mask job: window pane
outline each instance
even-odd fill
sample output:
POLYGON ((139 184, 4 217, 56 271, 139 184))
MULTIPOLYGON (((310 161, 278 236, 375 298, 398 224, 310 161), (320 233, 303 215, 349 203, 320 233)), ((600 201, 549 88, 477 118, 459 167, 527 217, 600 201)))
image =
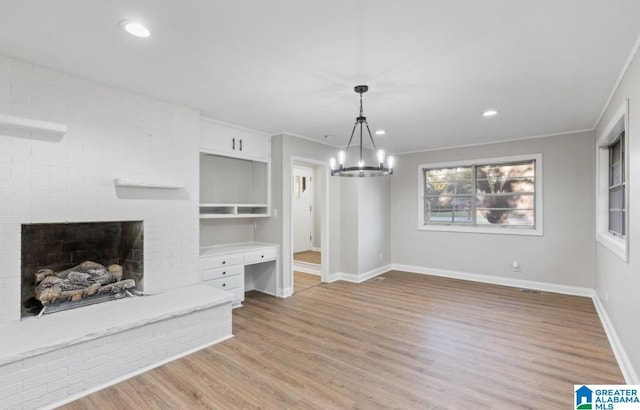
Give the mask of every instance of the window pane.
POLYGON ((453 168, 429 169, 425 169, 425 174, 427 181, 434 182, 450 181, 463 180, 472 180, 473 171, 472 167, 455 167, 453 168))
POLYGON ((477 179, 476 181, 477 193, 492 193, 531 192, 535 192, 535 179, 534 175, 535 169, 535 160, 525 163, 494 165, 485 165, 477 167, 477 179))
POLYGON ((466 224, 471 223, 471 197, 442 197, 438 198, 431 198, 425 199, 425 218, 427 223, 466 224))
POLYGON ((609 211, 609 231, 615 234, 623 235, 623 224, 624 226, 623 217, 623 211, 609 211))
POLYGON ((619 162, 610 167, 610 186, 613 186, 620 185, 622 181, 622 164, 619 162))
POLYGON ((609 209, 620 210, 624 208, 624 191, 622 186, 618 186, 618 187, 610 189, 609 196, 609 209))
POLYGON ((612 157, 611 163, 613 164, 618 163, 621 157, 621 141, 619 138, 611 147, 611 159, 612 157))
POLYGON ((431 196, 438 196, 442 194, 451 194, 458 195, 456 194, 470 195, 472 192, 472 180, 460 180, 462 181, 446 182, 428 182, 426 185, 426 195, 431 196))
POLYGON ((534 226, 535 216, 535 196, 532 194, 494 194, 492 195, 477 195, 477 220, 478 224, 527 225, 534 226))

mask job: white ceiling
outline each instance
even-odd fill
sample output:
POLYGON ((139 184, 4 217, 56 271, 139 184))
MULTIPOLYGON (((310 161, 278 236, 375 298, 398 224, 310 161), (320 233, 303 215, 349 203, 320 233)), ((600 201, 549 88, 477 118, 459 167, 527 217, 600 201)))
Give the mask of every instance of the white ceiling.
POLYGON ((376 138, 379 145, 395 152, 472 144, 589 129, 593 128, 640 33, 640 0, 386 0, 235 0, 0 0, 0 53, 120 87, 193 107, 214 118, 271 133, 288 132, 325 141, 324 134, 335 135, 328 142, 345 146, 358 109, 358 100, 352 86, 363 83, 371 86, 364 98, 365 112, 373 129, 384 128, 389 134, 376 138), (117 24, 123 19, 143 21, 153 33, 148 39, 135 38, 121 31, 117 24), (486 120, 480 113, 490 107, 500 111, 499 116, 486 120))

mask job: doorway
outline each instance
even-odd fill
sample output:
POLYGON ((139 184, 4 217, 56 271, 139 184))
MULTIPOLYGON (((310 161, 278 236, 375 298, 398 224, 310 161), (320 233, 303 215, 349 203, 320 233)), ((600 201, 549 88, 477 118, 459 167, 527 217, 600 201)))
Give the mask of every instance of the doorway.
POLYGON ((291 220, 292 236, 292 276, 293 294, 321 284, 322 264, 322 244, 321 231, 324 202, 324 190, 321 182, 325 179, 326 167, 316 164, 299 160, 292 164, 291 220))

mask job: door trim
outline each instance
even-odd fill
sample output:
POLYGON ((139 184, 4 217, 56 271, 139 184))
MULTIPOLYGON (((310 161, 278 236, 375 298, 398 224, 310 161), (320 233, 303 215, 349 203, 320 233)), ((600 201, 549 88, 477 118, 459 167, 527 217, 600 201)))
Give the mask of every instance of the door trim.
POLYGON ((283 276, 288 276, 293 291, 293 219, 293 169, 296 162, 308 164, 313 168, 320 168, 324 176, 324 180, 320 191, 320 184, 316 183, 315 188, 315 195, 322 193, 324 197, 322 199, 323 207, 320 211, 321 227, 320 237, 321 243, 321 281, 324 283, 329 282, 330 257, 329 250, 330 226, 330 177, 328 165, 326 162, 304 157, 296 156, 290 157, 288 175, 284 177, 287 178, 289 186, 287 190, 283 189, 283 194, 288 195, 289 208, 289 213, 286 217, 289 221, 289 240, 283 244, 286 249, 283 249, 283 257, 288 259, 288 269, 283 271, 283 276))

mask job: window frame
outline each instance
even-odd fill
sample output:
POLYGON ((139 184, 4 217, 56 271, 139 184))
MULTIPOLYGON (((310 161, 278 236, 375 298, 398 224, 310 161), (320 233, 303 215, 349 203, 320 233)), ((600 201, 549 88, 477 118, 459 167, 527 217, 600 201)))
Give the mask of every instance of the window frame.
POLYGON ((628 263, 629 235, 629 201, 630 197, 629 164, 629 140, 628 101, 626 99, 596 140, 596 241, 601 244, 622 260, 628 263), (624 131, 621 149, 624 155, 623 160, 624 190, 623 194, 625 211, 624 226, 625 236, 614 234, 609 229, 609 202, 610 180, 610 148, 618 139, 624 131))
MULTIPOLYGON (((543 190, 542 153, 530 154, 500 157, 423 164, 418 165, 418 230, 430 231, 459 232, 535 236, 543 236, 543 190), (425 169, 490 165, 495 165, 526 161, 535 161, 535 178, 534 227, 512 226, 455 225, 439 224, 425 224, 424 204, 425 194, 425 185, 424 173, 425 169)), ((477 195, 474 188, 472 196, 477 195)), ((473 183, 475 188, 475 179, 473 183)))

